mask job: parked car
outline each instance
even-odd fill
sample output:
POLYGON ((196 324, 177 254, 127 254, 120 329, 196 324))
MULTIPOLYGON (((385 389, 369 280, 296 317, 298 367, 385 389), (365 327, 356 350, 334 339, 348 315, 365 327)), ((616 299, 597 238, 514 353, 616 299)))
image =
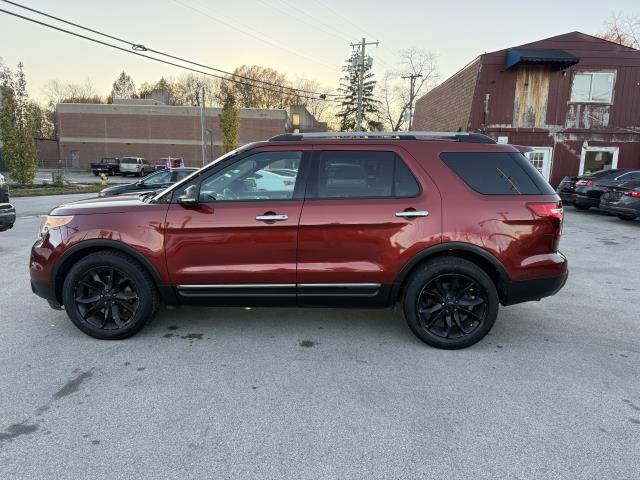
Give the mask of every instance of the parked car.
POLYGON ((625 182, 636 179, 640 179, 640 169, 611 169, 609 170, 603 170, 587 175, 583 175, 576 181, 575 188, 574 206, 578 209, 582 210, 586 210, 592 207, 598 207, 600 202, 600 198, 607 188, 618 186, 625 182))
POLYGON ((124 177, 129 174, 140 177, 144 176, 154 171, 154 167, 147 162, 144 158, 138 157, 123 157, 120 163, 120 171, 124 177))
POLYGON ((556 191, 560 197, 564 205, 573 204, 575 199, 575 186, 580 177, 569 176, 565 176, 561 181, 556 191))
POLYGON ((161 303, 169 305, 390 307, 400 303, 409 326, 419 339, 438 348, 455 349, 470 346, 486 336, 496 320, 499 306, 546 298, 562 288, 567 278, 567 260, 559 250, 564 212, 559 197, 523 154, 510 145, 500 145, 482 134, 410 132, 368 132, 363 139, 358 133, 279 135, 267 141, 243 146, 155 195, 89 199, 56 207, 44 220, 29 262, 32 290, 56 308, 63 306, 71 321, 86 334, 103 339, 121 339, 137 333, 155 315, 161 303), (285 165, 297 172, 293 190, 277 183, 259 191, 254 173, 285 165))
POLYGON ((171 157, 167 158, 161 158, 155 166, 155 170, 158 170, 168 168, 182 168, 185 164, 183 158, 174 158, 171 157))
POLYGON ((91 170, 95 176, 97 176, 102 173, 112 176, 120 173, 120 159, 113 157, 109 157, 107 158, 102 158, 99 162, 95 163, 91 163, 91 170))
POLYGON ((297 174, 293 176, 287 175, 283 175, 281 171, 277 173, 273 170, 261 170, 254 173, 253 177, 255 180, 256 189, 267 191, 278 190, 293 190, 295 183, 295 177, 297 174))
POLYGON ((1 173, 0 175, 0 232, 2 232, 12 228, 16 219, 16 215, 15 208, 10 204, 9 193, 9 188, 5 178, 1 173))
POLYGON ((167 169, 153 173, 134 183, 114 186, 106 188, 100 191, 99 196, 104 197, 131 194, 136 194, 159 190, 170 186, 178 181, 183 179, 198 169, 194 168, 180 168, 178 169, 167 169))
POLYGON ((640 180, 632 180, 615 187, 608 188, 605 193, 601 196, 600 204, 600 208, 605 211, 613 214, 624 220, 633 220, 640 216, 640 180))

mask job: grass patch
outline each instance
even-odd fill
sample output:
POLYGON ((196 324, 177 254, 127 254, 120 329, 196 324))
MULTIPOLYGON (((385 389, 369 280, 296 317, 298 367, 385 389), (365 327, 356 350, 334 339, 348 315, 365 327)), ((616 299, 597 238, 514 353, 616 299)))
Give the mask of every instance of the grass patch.
POLYGON ((36 186, 38 185, 14 187, 10 190, 10 196, 14 198, 22 197, 54 195, 92 193, 96 193, 105 188, 100 184, 92 184, 88 185, 76 185, 54 186, 36 186))

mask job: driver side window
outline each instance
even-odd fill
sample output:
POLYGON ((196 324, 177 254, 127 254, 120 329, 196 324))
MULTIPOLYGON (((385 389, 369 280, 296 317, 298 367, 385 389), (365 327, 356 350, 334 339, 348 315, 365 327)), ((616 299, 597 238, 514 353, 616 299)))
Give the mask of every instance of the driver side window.
POLYGON ((298 151, 279 151, 275 152, 262 152, 251 155, 231 165, 203 180, 200 187, 199 202, 272 199, 281 200, 292 199, 298 176, 302 153, 298 151))

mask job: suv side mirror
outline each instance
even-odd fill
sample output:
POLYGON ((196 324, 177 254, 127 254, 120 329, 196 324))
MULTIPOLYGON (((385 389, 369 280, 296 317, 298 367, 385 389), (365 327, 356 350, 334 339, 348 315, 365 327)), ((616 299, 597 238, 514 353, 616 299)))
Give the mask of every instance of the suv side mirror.
POLYGON ((177 203, 184 207, 194 207, 198 205, 198 200, 196 197, 196 185, 191 185, 186 188, 183 195, 177 198, 177 203))

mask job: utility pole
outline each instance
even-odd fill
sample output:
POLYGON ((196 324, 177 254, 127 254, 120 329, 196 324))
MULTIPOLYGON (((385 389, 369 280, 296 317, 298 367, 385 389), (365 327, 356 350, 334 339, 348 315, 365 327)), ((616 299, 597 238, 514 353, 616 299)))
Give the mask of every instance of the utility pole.
POLYGON ((400 77, 403 79, 410 79, 410 87, 409 110, 409 123, 408 130, 411 131, 412 127, 413 111, 413 107, 415 84, 415 80, 423 76, 422 74, 408 74, 400 77))
POLYGON ((202 166, 205 166, 206 162, 206 151, 205 134, 206 130, 205 123, 205 89, 206 88, 202 87, 201 96, 202 94, 201 103, 200 101, 201 107, 200 111, 201 123, 201 130, 202 152, 202 166))
POLYGON ((357 44, 352 43, 350 47, 357 47, 359 52, 355 57, 358 68, 358 86, 357 107, 355 129, 357 131, 362 131, 363 111, 363 95, 364 77, 365 67, 372 65, 372 59, 367 60, 365 57, 365 49, 367 45, 379 45, 379 41, 366 43, 366 38, 362 38, 362 42, 357 44), (368 65, 365 63, 368 62, 368 65))

